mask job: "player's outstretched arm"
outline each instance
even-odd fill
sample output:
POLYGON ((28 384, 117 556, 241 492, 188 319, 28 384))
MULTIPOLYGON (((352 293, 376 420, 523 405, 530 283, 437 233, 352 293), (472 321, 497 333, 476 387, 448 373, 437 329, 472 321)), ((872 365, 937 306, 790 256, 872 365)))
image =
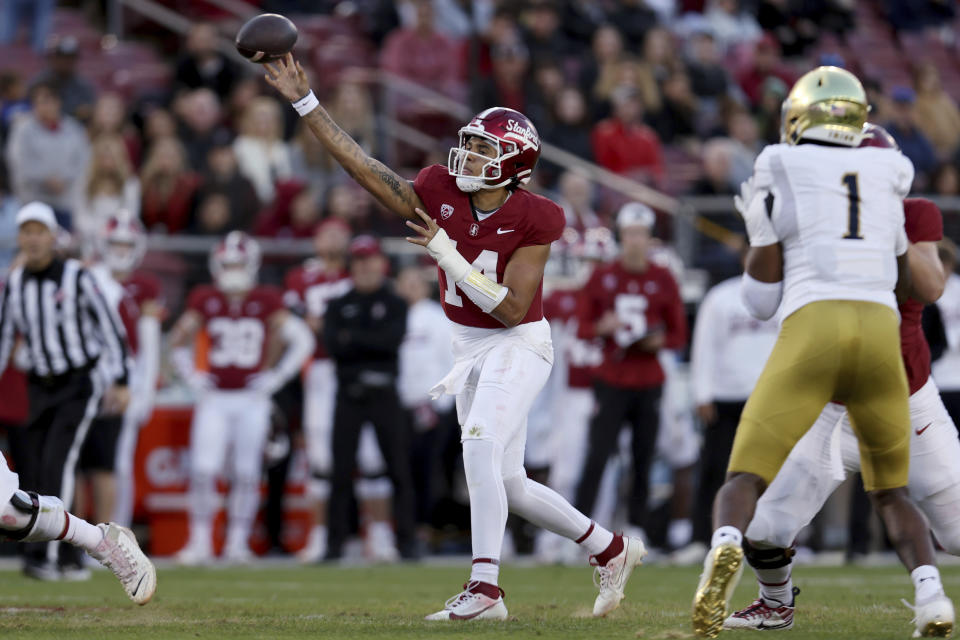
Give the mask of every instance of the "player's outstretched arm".
POLYGON ((402 178, 379 161, 371 157, 344 131, 337 125, 313 95, 305 74, 299 63, 288 53, 285 58, 263 65, 267 71, 265 80, 292 103, 305 120, 310 129, 328 151, 352 178, 369 192, 387 208, 408 219, 417 219, 415 208, 425 208, 409 181, 402 178))

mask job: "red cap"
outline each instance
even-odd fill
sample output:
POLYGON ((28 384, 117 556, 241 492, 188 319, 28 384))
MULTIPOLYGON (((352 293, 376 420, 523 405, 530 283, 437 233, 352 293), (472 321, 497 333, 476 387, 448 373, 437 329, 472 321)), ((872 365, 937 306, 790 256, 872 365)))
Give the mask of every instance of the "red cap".
POLYGON ((349 247, 349 253, 352 258, 365 258, 377 255, 383 255, 379 242, 375 237, 368 235, 360 235, 353 239, 349 247))

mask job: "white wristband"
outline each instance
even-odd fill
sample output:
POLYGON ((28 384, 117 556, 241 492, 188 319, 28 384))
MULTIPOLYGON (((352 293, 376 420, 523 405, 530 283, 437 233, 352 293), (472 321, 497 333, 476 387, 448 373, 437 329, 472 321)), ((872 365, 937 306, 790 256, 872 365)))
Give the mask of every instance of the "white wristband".
POLYGON ((301 117, 305 116, 319 106, 319 101, 312 90, 306 96, 292 103, 292 105, 301 117))

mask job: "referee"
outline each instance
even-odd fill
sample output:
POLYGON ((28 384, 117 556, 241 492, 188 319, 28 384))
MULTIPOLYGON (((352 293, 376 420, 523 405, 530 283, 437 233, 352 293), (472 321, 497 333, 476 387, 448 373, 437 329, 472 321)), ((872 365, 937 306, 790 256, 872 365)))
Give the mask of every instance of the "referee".
MULTIPOLYGON (((52 209, 46 204, 31 202, 17 213, 19 265, 10 272, 0 295, 0 374, 5 369, 18 334, 29 359, 28 379, 29 417, 19 435, 19 450, 15 460, 22 487, 43 494, 60 496, 68 509, 74 498, 74 472, 79 451, 102 397, 105 413, 122 413, 128 401, 126 337, 116 310, 107 304, 89 272, 75 259, 62 259, 55 254, 58 225, 52 209), (106 374, 95 366, 103 356, 106 374)), ((30 543, 25 546, 25 574, 42 579, 58 579, 62 576, 56 565, 56 543, 30 543)))

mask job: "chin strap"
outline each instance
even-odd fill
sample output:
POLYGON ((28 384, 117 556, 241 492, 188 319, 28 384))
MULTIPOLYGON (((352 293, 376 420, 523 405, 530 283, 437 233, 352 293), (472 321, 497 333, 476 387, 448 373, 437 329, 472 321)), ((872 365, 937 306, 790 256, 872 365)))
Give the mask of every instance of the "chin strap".
POLYGON ((437 262, 441 269, 455 281, 464 294, 484 312, 489 313, 495 309, 507 295, 509 290, 472 267, 456 249, 445 230, 440 229, 426 246, 429 253, 437 262))

